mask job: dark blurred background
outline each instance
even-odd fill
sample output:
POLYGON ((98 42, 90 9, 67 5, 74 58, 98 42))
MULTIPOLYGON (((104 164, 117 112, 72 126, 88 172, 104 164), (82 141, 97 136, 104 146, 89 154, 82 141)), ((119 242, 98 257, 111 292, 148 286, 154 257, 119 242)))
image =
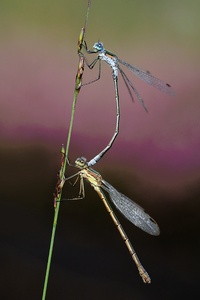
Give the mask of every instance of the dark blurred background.
MULTIPOLYGON (((152 285, 144 285, 123 242, 98 196, 90 186, 86 184, 86 198, 81 201, 62 203, 60 211, 47 295, 47 299, 171 299, 198 299, 200 292, 199 283, 200 169, 199 112, 200 88, 199 84, 200 72, 199 1, 150 1, 92 0, 86 38, 89 48, 100 38, 106 48, 128 62, 150 71, 156 76, 170 83, 176 91, 176 97, 169 97, 140 81, 127 71, 128 75, 144 99, 149 112, 145 112, 139 102, 132 103, 125 87, 120 77, 120 96, 121 114, 120 133, 113 147, 95 167, 107 181, 140 205, 158 222, 162 234, 158 237, 152 237, 136 228, 116 212, 140 259, 152 278, 152 285)), ((0 299, 41 299, 54 213, 53 204, 53 194, 60 165, 60 155, 61 143, 65 144, 69 125, 75 77, 77 69, 77 40, 85 19, 87 0, 29 1, 18 0, 1 1, 0 18, 0 75, 0 89, 1 189, 0 282, 0 299)), ((105 147, 115 130, 115 100, 110 67, 103 65, 101 81, 82 88, 78 101, 69 155, 72 162, 81 155, 91 159, 105 147)), ((62 195, 76 196, 79 189, 66 184, 62 195)), ((84 75, 85 82, 97 77, 97 69, 90 71, 86 69, 84 75)), ((68 169, 70 174, 76 171, 68 169)))

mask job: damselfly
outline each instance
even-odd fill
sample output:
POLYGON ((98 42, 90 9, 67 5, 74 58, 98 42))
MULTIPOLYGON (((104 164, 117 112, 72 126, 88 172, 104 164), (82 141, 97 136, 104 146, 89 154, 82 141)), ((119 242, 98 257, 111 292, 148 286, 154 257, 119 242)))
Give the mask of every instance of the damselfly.
POLYGON ((138 77, 150 85, 163 92, 171 96, 175 95, 175 91, 171 87, 170 85, 155 77, 148 71, 143 70, 136 67, 124 61, 117 57, 117 55, 105 49, 102 42, 98 42, 94 44, 93 49, 95 50, 89 50, 85 41, 84 43, 84 47, 85 45, 86 52, 90 54, 96 53, 99 55, 89 64, 86 59, 85 61, 87 65, 91 70, 95 66, 98 61, 99 63, 99 71, 98 76, 95 80, 88 82, 90 83, 94 82, 100 79, 101 71, 101 61, 105 61, 112 69, 112 76, 114 84, 115 91, 116 107, 117 116, 116 117, 116 126, 114 134, 108 145, 105 148, 105 149, 98 154, 91 163, 93 165, 110 149, 119 132, 120 109, 119 104, 118 78, 118 71, 119 71, 124 81, 132 100, 133 98, 132 90, 136 96, 139 100, 146 111, 147 109, 142 98, 137 90, 122 69, 121 70, 120 63, 126 67, 133 73, 138 77))
POLYGON ((142 265, 131 243, 122 226, 113 211, 103 191, 104 190, 108 193, 112 202, 119 211, 131 222, 136 226, 148 233, 152 235, 159 235, 160 231, 158 226, 156 222, 147 214, 144 211, 140 206, 124 195, 117 191, 114 187, 104 180, 100 174, 88 166, 87 160, 83 157, 81 157, 76 159, 75 163, 70 165, 80 169, 80 171, 69 177, 65 179, 68 180, 76 176, 78 176, 75 182, 75 184, 79 178, 80 180, 80 186, 79 195, 77 198, 69 199, 70 200, 76 200, 81 199, 85 197, 84 183, 84 179, 86 179, 98 194, 105 206, 118 230, 126 245, 131 255, 131 256, 137 267, 140 275, 145 283, 150 283, 151 281, 150 277, 147 272, 142 265))

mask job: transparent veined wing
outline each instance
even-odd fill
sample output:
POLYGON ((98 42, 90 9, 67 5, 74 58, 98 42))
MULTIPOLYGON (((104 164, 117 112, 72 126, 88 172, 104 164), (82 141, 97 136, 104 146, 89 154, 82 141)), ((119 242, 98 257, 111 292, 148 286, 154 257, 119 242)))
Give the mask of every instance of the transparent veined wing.
POLYGON ((118 58, 118 62, 124 65, 125 66, 138 77, 150 85, 163 92, 169 95, 174 96, 175 94, 175 92, 168 83, 166 83, 163 81, 155 77, 148 71, 143 70, 136 67, 118 58))
POLYGON ((146 213, 145 213, 144 209, 137 204, 133 201, 121 193, 117 191, 114 187, 104 180, 102 180, 103 185, 102 186, 108 193, 110 197, 111 200, 119 211, 132 223, 144 231, 152 235, 159 235, 160 231, 157 223, 146 213))

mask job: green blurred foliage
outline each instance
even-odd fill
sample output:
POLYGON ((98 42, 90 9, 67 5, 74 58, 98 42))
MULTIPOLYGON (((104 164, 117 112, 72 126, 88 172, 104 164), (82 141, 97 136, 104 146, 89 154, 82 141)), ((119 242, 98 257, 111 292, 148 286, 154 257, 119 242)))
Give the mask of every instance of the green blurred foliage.
MULTIPOLYGON (((184 39, 189 36, 189 41, 199 45, 199 38, 200 20, 199 16, 200 6, 200 1, 196 0, 189 1, 185 0, 181 1, 175 0, 171 1, 163 0, 140 1, 126 0, 92 0, 89 21, 88 33, 94 39, 112 36, 115 40, 122 37, 125 39, 133 39, 132 36, 141 36, 142 40, 147 35, 158 36, 167 38, 168 35, 175 40, 184 39)), ((67 33, 68 38, 73 38, 74 34, 77 35, 83 25, 87 7, 87 0, 76 0, 72 1, 66 0, 59 0, 55 1, 49 0, 37 0, 33 1, 23 0, 6 0, 1 1, 0 18, 1 31, 5 36, 18 27, 25 30, 31 29, 38 30, 44 30, 54 37, 58 37, 67 33)))

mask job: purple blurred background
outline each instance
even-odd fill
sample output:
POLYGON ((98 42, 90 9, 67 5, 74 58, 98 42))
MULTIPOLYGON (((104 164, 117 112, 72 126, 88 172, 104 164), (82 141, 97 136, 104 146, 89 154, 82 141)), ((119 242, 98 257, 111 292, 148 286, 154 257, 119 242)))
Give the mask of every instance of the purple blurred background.
MULTIPOLYGON (((196 299, 199 294, 198 271, 200 208, 200 148, 199 133, 200 64, 199 15, 200 3, 196 1, 171 1, 154 1, 150 2, 110 0, 106 1, 92 1, 86 38, 89 48, 100 38, 105 47, 126 61, 147 70, 157 77, 171 84, 176 92, 176 97, 170 97, 147 85, 126 70, 128 75, 143 98, 149 112, 145 112, 136 98, 133 104, 120 77, 120 106, 121 110, 120 133, 113 147, 95 167, 107 181, 140 205, 158 222, 162 233, 158 238, 151 237, 137 229, 117 213, 140 258, 152 278, 152 286, 144 285, 122 241, 97 195, 90 186, 86 183, 86 198, 82 201, 62 203, 50 276, 47 299, 158 299, 196 299)), ((78 61, 76 45, 80 30, 84 23, 87 1, 38 1, 30 2, 9 0, 2 4, 0 15, 1 31, 0 93, 1 97, 1 115, 0 122, 2 187, 1 194, 2 223, 1 230, 1 299, 41 299, 53 217, 53 193, 56 182, 56 175, 60 167, 60 145, 66 142, 73 96, 74 84, 78 61)), ((115 99, 110 67, 102 65, 102 80, 82 88, 78 100, 69 155, 72 162, 81 155, 91 159, 107 145, 115 129, 115 99)), ((84 82, 94 79, 98 72, 97 68, 91 71, 85 68, 84 82)), ((73 198, 79 191, 66 184, 64 194, 68 188, 73 198)), ((93 56, 87 58, 92 61, 93 56)))

